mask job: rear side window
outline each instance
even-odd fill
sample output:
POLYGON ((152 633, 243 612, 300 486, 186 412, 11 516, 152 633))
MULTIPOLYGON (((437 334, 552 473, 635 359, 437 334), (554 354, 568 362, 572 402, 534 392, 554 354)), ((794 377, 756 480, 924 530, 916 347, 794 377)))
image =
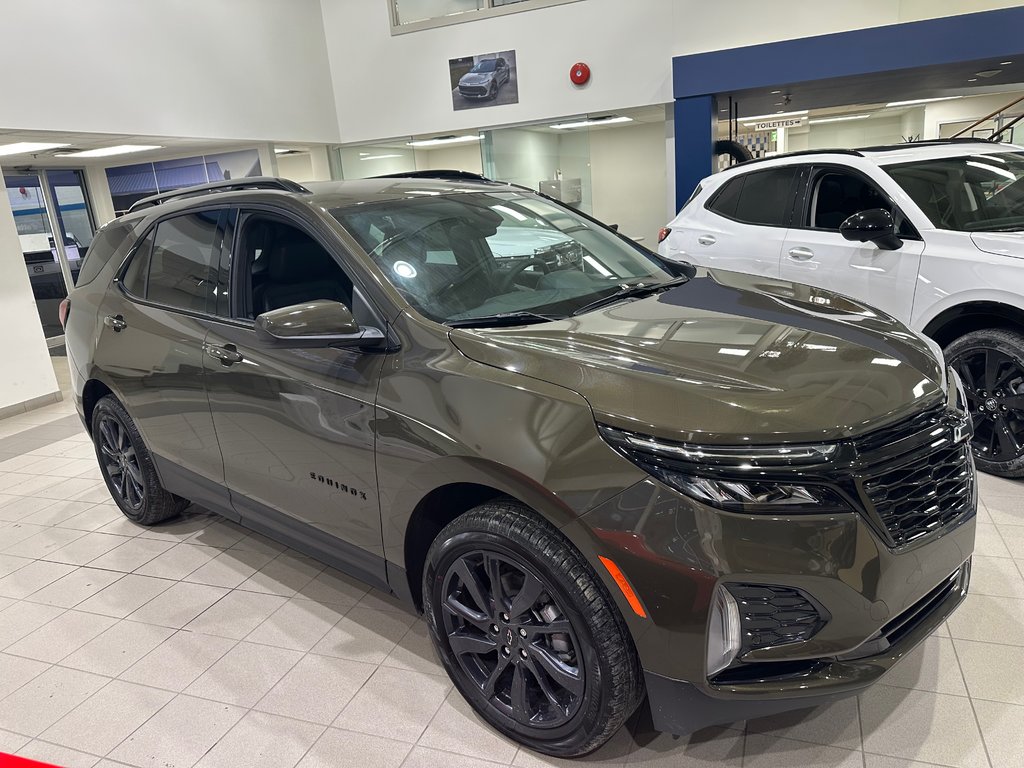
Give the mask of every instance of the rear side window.
POLYGON ((121 246, 126 245, 126 241, 131 232, 131 223, 115 222, 107 225, 96 234, 88 249, 77 279, 77 285, 85 285, 93 281, 109 262, 114 254, 119 251, 123 252, 121 246))
POLYGON ((716 213, 743 223, 765 226, 789 227, 791 193, 798 168, 794 165, 743 174, 727 182, 709 204, 708 208, 716 213))
POLYGON ((220 209, 190 213, 158 222, 153 239, 145 297, 150 301, 193 312, 206 312, 216 284, 211 278, 211 271, 219 253, 219 231, 220 209))
POLYGON ((146 299, 147 285, 154 232, 152 228, 136 248, 130 262, 121 279, 122 286, 129 293, 140 298, 146 299))

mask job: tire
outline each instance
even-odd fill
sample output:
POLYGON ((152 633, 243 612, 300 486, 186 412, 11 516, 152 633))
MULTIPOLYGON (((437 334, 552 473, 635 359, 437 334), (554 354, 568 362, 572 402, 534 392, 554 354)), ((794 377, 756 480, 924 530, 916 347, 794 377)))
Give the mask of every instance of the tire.
POLYGON ((522 505, 511 501, 495 501, 475 508, 453 521, 437 536, 428 553, 423 582, 425 616, 436 650, 453 682, 477 713, 502 733, 530 749, 553 756, 576 757, 592 752, 608 740, 637 708, 644 695, 641 669, 631 636, 609 593, 584 558, 558 530, 522 505), (499 600, 493 600, 495 582, 500 586, 499 600))
POLYGON ((1013 331, 991 329, 971 332, 950 343, 944 351, 947 362, 960 376, 963 382, 975 430, 972 446, 976 464, 980 471, 1007 478, 1024 477, 1024 335, 1013 331))
POLYGON ((493 100, 497 98, 498 94, 498 87, 496 82, 492 82, 491 86, 489 88, 488 99, 493 100))
POLYGON ((715 142, 713 150, 716 157, 725 154, 730 156, 736 164, 750 161, 753 157, 752 153, 745 145, 733 140, 722 139, 715 142))
POLYGON ((103 478, 115 502, 127 518, 142 525, 151 526, 179 515, 189 502, 168 492, 161 485, 152 459, 135 424, 123 407, 113 396, 108 395, 99 400, 93 411, 91 424, 94 445, 103 478))

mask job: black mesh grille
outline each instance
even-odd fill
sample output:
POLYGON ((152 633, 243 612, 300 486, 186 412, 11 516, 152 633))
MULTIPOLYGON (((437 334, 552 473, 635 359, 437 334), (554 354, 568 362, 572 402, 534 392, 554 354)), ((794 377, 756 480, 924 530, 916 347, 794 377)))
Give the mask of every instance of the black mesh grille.
POLYGON ((890 536, 892 545, 898 547, 930 534, 951 523, 972 509, 973 489, 968 444, 961 443, 917 453, 879 472, 868 474, 863 483, 864 490, 882 524, 890 536))
POLYGON ((782 586, 735 584, 728 584, 727 588, 737 602, 743 639, 743 645, 740 655, 753 650, 808 640, 824 626, 827 620, 824 610, 815 605, 808 596, 799 590, 782 586))

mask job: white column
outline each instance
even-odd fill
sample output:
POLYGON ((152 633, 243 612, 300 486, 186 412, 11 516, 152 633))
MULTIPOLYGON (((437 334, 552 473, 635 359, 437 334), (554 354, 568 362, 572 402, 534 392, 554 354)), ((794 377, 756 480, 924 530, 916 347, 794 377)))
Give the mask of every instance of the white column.
POLYGON ((5 416, 22 409, 24 405, 34 406, 60 399, 59 389, 40 322, 9 199, 5 193, 0 196, 0 326, 5 330, 0 337, 0 358, 5 361, 0 379, 0 414, 5 416))
POLYGON ((270 143, 257 145, 261 169, 261 175, 279 177, 276 155, 274 151, 274 144, 270 143))
POLYGON ((327 145, 311 146, 310 153, 312 168, 312 181, 324 181, 331 180, 331 171, 327 145))
POLYGON ((88 197, 92 207, 92 212, 97 228, 115 218, 115 211, 106 174, 106 168, 99 166, 85 167, 85 179, 88 191, 88 197))

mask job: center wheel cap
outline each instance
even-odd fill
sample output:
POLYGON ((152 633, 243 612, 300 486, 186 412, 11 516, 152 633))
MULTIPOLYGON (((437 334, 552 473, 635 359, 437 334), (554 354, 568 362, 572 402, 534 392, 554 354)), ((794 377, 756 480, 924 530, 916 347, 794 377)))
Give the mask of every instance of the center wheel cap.
POLYGON ((998 411, 999 407, 998 401, 994 398, 991 397, 986 399, 984 405, 987 410, 992 411, 998 411))

